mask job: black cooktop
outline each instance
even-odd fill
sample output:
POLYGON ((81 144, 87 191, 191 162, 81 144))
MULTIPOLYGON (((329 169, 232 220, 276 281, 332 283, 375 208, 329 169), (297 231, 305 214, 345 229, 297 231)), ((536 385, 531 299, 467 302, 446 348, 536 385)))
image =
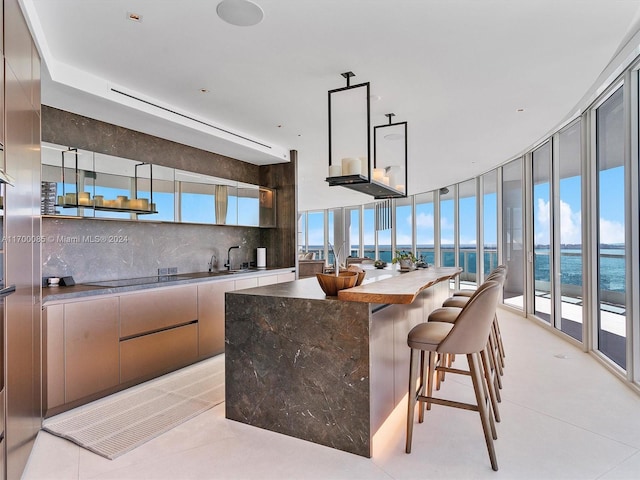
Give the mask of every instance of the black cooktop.
POLYGON ((143 277, 130 279, 122 279, 101 281, 86 283, 86 285, 108 287, 123 287, 140 285, 161 283, 164 282, 177 280, 179 277, 176 275, 164 275, 160 276, 143 277))

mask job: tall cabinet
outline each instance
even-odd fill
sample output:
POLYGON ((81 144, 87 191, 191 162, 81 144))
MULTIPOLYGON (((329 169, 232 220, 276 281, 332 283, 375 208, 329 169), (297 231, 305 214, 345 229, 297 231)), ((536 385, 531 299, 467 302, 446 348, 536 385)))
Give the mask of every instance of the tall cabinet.
POLYGON ((4 415, 4 439, 1 453, 4 457, 4 467, 0 473, 1 478, 20 479, 41 423, 41 264, 40 236, 41 228, 40 203, 40 58, 17 0, 3 0, 2 35, 2 46, 4 78, 2 110, 0 132, 4 139, 4 171, 14 179, 14 184, 5 188, 4 202, 3 235, 6 241, 2 244, 5 285, 15 285, 15 292, 6 298, 4 304, 4 345, 3 370, 5 393, 2 408, 4 415))

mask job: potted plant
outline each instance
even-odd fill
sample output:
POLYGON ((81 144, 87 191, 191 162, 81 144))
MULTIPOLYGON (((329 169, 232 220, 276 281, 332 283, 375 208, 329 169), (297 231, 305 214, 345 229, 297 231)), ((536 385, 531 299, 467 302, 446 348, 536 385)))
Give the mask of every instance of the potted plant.
POLYGON ((415 269, 415 263, 418 261, 413 252, 411 252, 396 250, 395 256, 392 260, 392 264, 399 263, 400 265, 400 270, 410 270, 415 269))
POLYGON ((379 259, 374 262, 374 267, 378 269, 382 269, 387 266, 387 263, 384 261, 379 259))

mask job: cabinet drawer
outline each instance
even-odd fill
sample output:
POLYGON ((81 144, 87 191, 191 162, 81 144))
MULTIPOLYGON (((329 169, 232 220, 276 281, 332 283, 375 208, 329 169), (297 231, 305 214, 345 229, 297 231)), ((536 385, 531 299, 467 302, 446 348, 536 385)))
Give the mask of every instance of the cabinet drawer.
POLYGON ((204 284, 198 286, 198 315, 199 345, 198 352, 200 358, 215 355, 224 352, 225 320, 225 293, 234 290, 234 281, 228 281, 224 282, 215 282, 204 284))
POLYGON ((244 289, 256 287, 258 286, 258 282, 257 278, 253 277, 255 278, 249 278, 236 280, 235 283, 235 290, 239 290, 244 289))
POLYGON ((286 282, 293 281, 297 278, 295 278, 295 274, 294 272, 290 272, 288 273, 282 274, 278 274, 278 283, 282 283, 286 282))
POLYGON ((278 283, 278 275, 270 275, 268 276, 264 276, 258 277, 258 286, 264 286, 278 283))
POLYGON ((127 340, 120 341, 120 376, 123 383, 128 381, 164 373, 197 361, 198 351, 198 331, 197 324, 191 324, 127 340))
POLYGON ((65 395, 65 403, 70 402, 101 391, 117 385, 119 380, 118 366, 119 362, 118 321, 118 298, 107 298, 83 302, 71 303, 64 305, 65 395))
POLYGON ((125 338, 159 330, 197 320, 197 286, 192 286, 161 290, 129 295, 120 296, 120 338, 125 338))

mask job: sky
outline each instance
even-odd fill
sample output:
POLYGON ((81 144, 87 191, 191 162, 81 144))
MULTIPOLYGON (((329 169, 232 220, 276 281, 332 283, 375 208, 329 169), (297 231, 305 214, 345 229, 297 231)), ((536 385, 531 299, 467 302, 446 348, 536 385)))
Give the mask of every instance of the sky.
MULTIPOLYGON (((614 244, 623 244, 625 240, 624 225, 624 167, 617 167, 600 172, 599 181, 601 194, 599 205, 601 243, 614 244)), ((581 244, 581 228, 582 216, 580 176, 563 178, 560 182, 560 232, 562 244, 581 244)), ((549 188, 548 184, 537 184, 534 189, 534 243, 545 245, 549 244, 551 222, 550 209, 549 188)), ((475 197, 460 200, 460 245, 476 246, 475 197)), ((432 203, 423 203, 416 206, 417 245, 432 245, 434 240, 434 211, 432 203)), ((497 206, 496 193, 485 195, 484 207, 485 213, 483 225, 486 245, 494 246, 497 242, 497 206)), ((411 245, 411 206, 401 206, 396 208, 396 245, 411 245)), ((441 204, 441 242, 443 246, 453 245, 454 229, 453 200, 443 200, 441 204)), ((323 219, 323 212, 309 212, 309 245, 324 245, 323 219)), ((365 245, 374 245, 374 236, 373 209, 365 209, 364 235, 365 245)), ((390 233, 379 232, 379 245, 390 245, 391 241, 390 233)), ((353 235, 357 240, 357 230, 353 230, 353 235)))

